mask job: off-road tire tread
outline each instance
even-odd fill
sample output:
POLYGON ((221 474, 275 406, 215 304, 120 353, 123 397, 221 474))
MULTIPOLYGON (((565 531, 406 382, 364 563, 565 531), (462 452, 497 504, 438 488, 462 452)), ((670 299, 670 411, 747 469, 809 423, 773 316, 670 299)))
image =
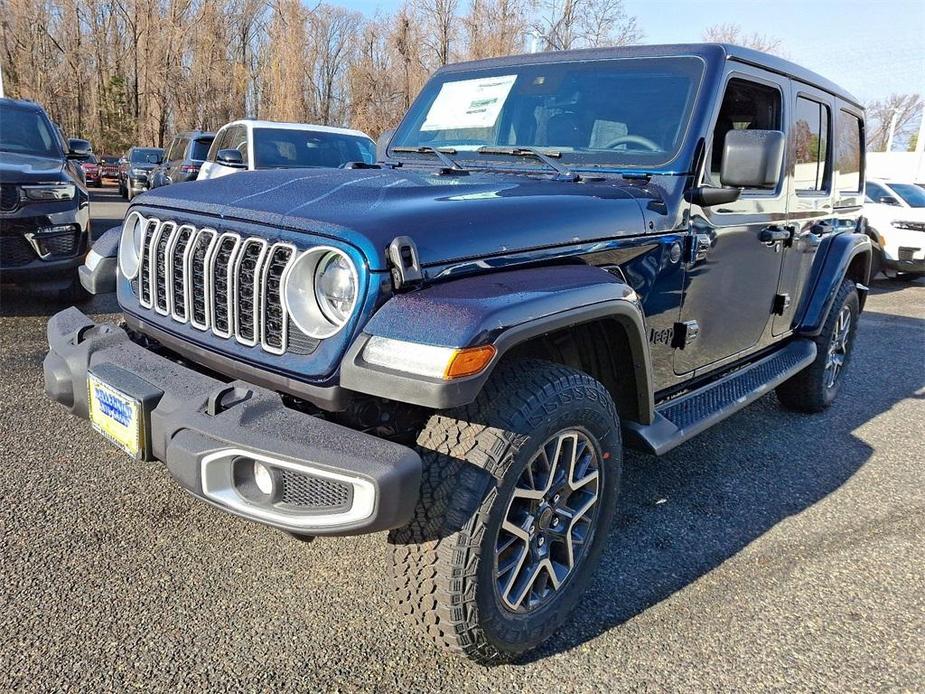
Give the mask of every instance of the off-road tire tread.
POLYGON ((498 491, 477 468, 486 471, 498 482, 504 476, 508 450, 528 437, 510 433, 536 410, 541 397, 545 400, 567 389, 581 387, 587 396, 606 403, 617 422, 614 403, 603 385, 585 373, 563 366, 537 360, 525 360, 499 365, 476 400, 469 405, 433 414, 416 441, 424 464, 420 499, 411 523, 389 533, 388 567, 402 613, 422 627, 438 646, 484 664, 503 663, 512 657, 489 642, 479 624, 475 595, 476 573, 487 516, 498 491))

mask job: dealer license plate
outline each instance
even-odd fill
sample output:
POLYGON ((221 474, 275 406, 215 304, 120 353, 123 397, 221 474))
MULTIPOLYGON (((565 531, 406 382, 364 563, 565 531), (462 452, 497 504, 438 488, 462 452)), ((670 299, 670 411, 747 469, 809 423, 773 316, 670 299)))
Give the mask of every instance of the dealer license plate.
POLYGON ((140 401, 129 396, 104 382, 90 372, 88 378, 89 404, 89 413, 92 426, 101 434, 130 455, 136 458, 140 457, 144 440, 142 410, 140 401))

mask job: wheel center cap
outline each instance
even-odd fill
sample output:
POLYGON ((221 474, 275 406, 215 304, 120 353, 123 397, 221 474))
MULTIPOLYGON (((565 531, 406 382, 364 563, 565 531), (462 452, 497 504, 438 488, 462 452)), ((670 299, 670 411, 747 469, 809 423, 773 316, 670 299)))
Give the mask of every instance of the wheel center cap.
POLYGON ((550 527, 552 520, 554 514, 552 508, 548 506, 541 510, 538 520, 538 527, 541 531, 545 531, 550 527))

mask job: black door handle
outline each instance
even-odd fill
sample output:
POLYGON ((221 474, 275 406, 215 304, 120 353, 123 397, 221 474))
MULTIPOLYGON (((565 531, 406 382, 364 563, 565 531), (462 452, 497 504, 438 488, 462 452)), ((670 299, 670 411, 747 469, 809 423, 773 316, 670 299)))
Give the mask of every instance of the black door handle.
POLYGON ((759 235, 759 240, 764 243, 772 244, 778 242, 783 242, 790 241, 792 237, 792 230, 788 228, 783 228, 774 226, 770 226, 762 230, 759 235))

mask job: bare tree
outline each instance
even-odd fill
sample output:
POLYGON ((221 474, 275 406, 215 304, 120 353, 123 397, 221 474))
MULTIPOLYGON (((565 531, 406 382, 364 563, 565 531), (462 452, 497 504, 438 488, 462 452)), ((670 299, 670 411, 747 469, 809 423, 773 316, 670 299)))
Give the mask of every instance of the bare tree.
POLYGON ((868 151, 885 151, 889 138, 891 123, 895 122, 894 129, 894 142, 905 143, 911 138, 912 130, 917 126, 919 117, 923 110, 923 104, 922 97, 917 94, 892 94, 890 97, 867 104, 867 131, 866 138, 868 151))
POLYGON ((525 0, 472 0, 467 14, 463 19, 466 35, 468 58, 477 59, 508 55, 523 52, 524 35, 523 31, 528 8, 525 0))
POLYGON ((748 35, 739 24, 732 23, 723 23, 710 26, 704 31, 703 36, 704 41, 718 43, 727 43, 749 48, 776 55, 783 55, 781 47, 782 41, 777 38, 755 32, 748 35))
POLYGON ((427 64, 439 67, 450 63, 457 36, 458 18, 457 19, 458 0, 412 0, 412 13, 418 24, 427 64))
POLYGON ((534 34, 539 37, 545 50, 567 50, 575 48, 626 45, 637 43, 643 38, 643 33, 639 27, 636 18, 627 14, 622 0, 539 0, 533 30, 534 34))

